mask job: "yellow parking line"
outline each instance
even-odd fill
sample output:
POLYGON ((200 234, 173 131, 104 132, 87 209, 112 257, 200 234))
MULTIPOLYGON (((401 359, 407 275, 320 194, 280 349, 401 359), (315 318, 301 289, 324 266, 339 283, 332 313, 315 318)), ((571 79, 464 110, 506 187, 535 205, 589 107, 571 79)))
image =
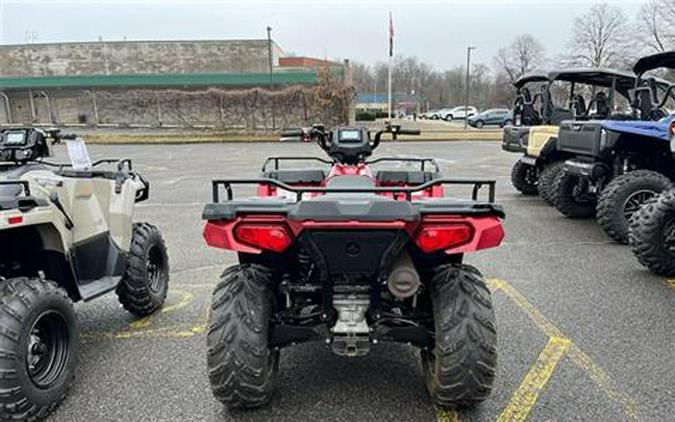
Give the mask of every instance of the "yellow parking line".
POLYGON ((535 404, 541 392, 548 382, 557 364, 567 351, 571 343, 569 339, 558 337, 550 337, 547 344, 517 390, 513 394, 509 403, 497 420, 499 422, 518 422, 523 421, 527 418, 535 404))
POLYGON ((452 409, 437 408, 437 422, 462 422, 456 410, 452 409))
POLYGON ((675 289, 675 278, 669 278, 665 280, 665 284, 669 287, 673 289, 675 289))
POLYGON ((630 396, 614 387, 612 381, 603 369, 596 364, 591 358, 576 345, 572 345, 569 351, 568 355, 575 364, 587 373, 587 374, 596 385, 601 388, 608 397, 619 404, 630 420, 635 421, 640 421, 641 417, 636 402, 630 396))
MULTIPOLYGON (((196 323, 190 324, 177 324, 163 327, 144 329, 140 329, 116 331, 88 332, 82 334, 82 338, 88 339, 97 338, 122 339, 122 340, 140 338, 188 338, 205 332, 208 322, 210 311, 210 303, 206 303, 201 311, 196 323)), ((179 309, 176 304, 172 310, 179 309)))
POLYGON ((566 336, 540 313, 535 307, 528 302, 526 298, 513 288, 510 284, 503 280, 497 279, 490 279, 489 282, 493 289, 503 291, 533 322, 541 330, 549 337, 567 338, 566 336))
POLYGON ((181 296, 179 302, 175 304, 165 306, 160 309, 160 311, 146 317, 144 317, 129 324, 131 329, 139 329, 146 328, 151 325, 152 320, 160 313, 167 313, 184 308, 192 301, 194 297, 192 293, 178 290, 174 291, 181 296))
MULTIPOLYGON (((626 393, 619 389, 602 368, 593 361, 594 360, 574 344, 570 344, 568 355, 572 362, 584 371, 597 386, 601 388, 608 397, 619 405, 624 413, 630 420, 637 421, 642 420, 636 402, 626 393)), ((563 333, 542 315, 533 305, 528 302, 526 298, 505 281, 498 279, 490 279, 488 282, 491 289, 496 290, 501 290, 532 320, 535 325, 551 338, 567 338, 563 333)))

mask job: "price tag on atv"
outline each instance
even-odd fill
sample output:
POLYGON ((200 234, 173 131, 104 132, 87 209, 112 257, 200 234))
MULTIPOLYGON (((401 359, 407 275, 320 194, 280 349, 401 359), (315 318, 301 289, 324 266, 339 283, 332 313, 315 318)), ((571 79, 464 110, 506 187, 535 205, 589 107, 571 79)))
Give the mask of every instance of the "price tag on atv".
POLYGON ((90 157, 87 150, 84 141, 80 138, 73 140, 67 140, 66 142, 68 153, 72 166, 73 170, 83 170, 90 169, 92 165, 90 157))

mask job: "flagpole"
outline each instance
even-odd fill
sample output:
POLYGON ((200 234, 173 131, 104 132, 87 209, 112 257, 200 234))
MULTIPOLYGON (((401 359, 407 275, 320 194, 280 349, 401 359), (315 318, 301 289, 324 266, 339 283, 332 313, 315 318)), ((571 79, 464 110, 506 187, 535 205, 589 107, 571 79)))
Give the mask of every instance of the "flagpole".
POLYGON ((390 54, 389 58, 388 73, 388 115, 390 121, 392 117, 392 58, 390 54))
POLYGON ((394 33, 392 15, 390 10, 389 15, 389 51, 388 74, 388 118, 391 122, 392 116, 392 68, 393 46, 393 41, 394 33))

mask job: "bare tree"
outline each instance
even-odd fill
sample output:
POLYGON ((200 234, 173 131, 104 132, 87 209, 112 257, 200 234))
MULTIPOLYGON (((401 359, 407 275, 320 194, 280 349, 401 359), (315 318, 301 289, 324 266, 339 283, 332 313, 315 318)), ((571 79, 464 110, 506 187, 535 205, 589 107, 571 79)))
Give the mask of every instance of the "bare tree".
POLYGON ((603 3, 592 6, 589 11, 575 19, 572 35, 569 44, 568 64, 579 66, 600 67, 627 67, 633 60, 630 53, 629 28, 626 17, 620 8, 603 3))
POLYGON ((642 7, 638 15, 637 29, 636 33, 639 34, 642 46, 646 47, 656 52, 662 52, 671 50, 675 48, 675 0, 648 0, 642 7))
POLYGON ((544 58, 544 49, 540 42, 535 39, 531 34, 523 34, 518 37, 507 47, 500 48, 494 58, 495 67, 501 72, 507 75, 510 83, 515 82, 518 78, 527 73, 542 65, 544 58))

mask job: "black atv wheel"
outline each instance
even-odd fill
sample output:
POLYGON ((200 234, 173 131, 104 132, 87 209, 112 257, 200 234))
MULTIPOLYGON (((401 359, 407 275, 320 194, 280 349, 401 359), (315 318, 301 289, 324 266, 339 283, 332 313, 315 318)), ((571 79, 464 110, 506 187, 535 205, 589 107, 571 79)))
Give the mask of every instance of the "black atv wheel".
POLYGON ((279 356, 278 350, 271 350, 269 346, 270 324, 273 308, 273 297, 270 283, 271 273, 266 267, 250 264, 230 266, 223 274, 213 294, 207 341, 207 360, 208 374, 213 394, 217 400, 231 408, 255 408, 266 404, 272 397, 278 368, 279 356))
POLYGON ((79 330, 72 303, 64 290, 52 282, 33 278, 20 277, 0 281, 0 420, 34 421, 44 418, 63 402, 72 381, 77 364, 79 347, 79 330))
POLYGON ((169 261, 164 241, 158 229, 154 226, 147 223, 134 224, 133 233, 129 255, 129 265, 117 289, 118 299, 125 309, 137 316, 142 317, 147 316, 157 311, 163 304, 167 295, 169 279, 169 261))
POLYGON ((585 181, 580 178, 565 171, 561 171, 554 179, 552 187, 550 191, 553 204, 557 210, 567 217, 576 219, 589 218, 595 216, 596 202, 595 198, 585 192, 585 181))
POLYGON ((550 204, 553 204, 553 183, 558 174, 562 171, 564 171, 564 162, 560 161, 548 165, 540 174, 538 181, 538 190, 540 197, 550 204))
POLYGON ((537 194, 537 167, 526 164, 521 161, 517 161, 513 166, 511 174, 511 180, 514 187, 523 194, 528 195, 533 195, 537 194))
POLYGON ((437 268, 431 282, 431 294, 435 331, 435 344, 433 349, 426 349, 421 352, 422 364, 426 385, 429 393, 436 404, 443 407, 473 406, 485 400, 491 393, 494 381, 497 362, 497 341, 495 317, 490 294, 483 277, 477 269, 466 265, 444 265, 437 268))
POLYGON ((633 217, 630 222, 629 241, 633 252, 640 263, 654 273, 665 276, 675 276, 675 190, 667 190, 647 202, 633 217))
POLYGON ((649 170, 635 170, 616 177, 605 187, 600 195, 597 206, 597 220, 599 225, 608 236, 617 242, 624 244, 628 243, 629 220, 636 211, 648 200, 663 191, 672 187, 671 181, 665 176, 657 172, 649 170))

